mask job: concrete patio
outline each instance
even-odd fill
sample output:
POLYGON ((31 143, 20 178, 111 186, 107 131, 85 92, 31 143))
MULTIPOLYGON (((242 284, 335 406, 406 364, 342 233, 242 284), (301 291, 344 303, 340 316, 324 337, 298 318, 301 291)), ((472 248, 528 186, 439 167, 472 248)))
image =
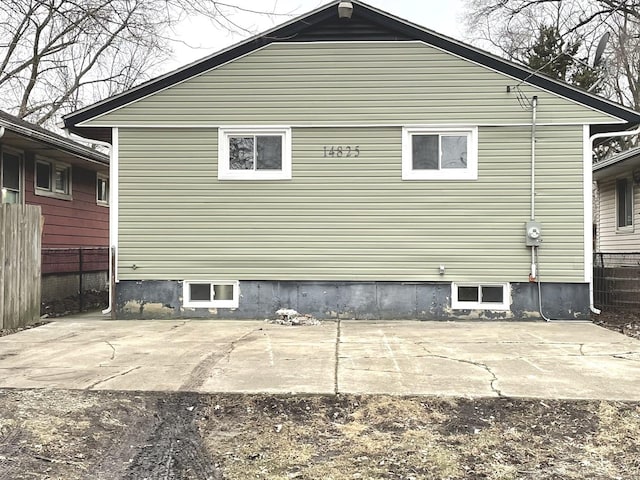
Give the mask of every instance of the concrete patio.
POLYGON ((468 397, 518 397, 584 399, 640 400, 640 342, 588 323, 498 322, 428 322, 406 321, 380 322, 358 321, 326 322, 319 326, 289 327, 257 321, 106 321, 89 318, 72 318, 0 338, 0 387, 120 390, 267 393, 336 393, 463 396, 468 397))

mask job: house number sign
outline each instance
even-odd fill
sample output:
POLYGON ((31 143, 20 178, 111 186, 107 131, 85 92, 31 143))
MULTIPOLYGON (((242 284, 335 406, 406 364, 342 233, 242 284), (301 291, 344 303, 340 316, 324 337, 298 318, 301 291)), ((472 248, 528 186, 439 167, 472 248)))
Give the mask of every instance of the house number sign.
POLYGON ((360 157, 360 150, 359 145, 353 146, 348 145, 344 146, 323 146, 323 157, 360 157))

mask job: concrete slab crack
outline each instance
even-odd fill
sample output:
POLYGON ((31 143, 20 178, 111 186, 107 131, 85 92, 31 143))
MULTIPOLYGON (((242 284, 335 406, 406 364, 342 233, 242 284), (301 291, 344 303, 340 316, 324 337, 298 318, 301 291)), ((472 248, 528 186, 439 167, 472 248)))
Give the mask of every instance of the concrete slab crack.
POLYGON ((584 352, 583 350, 585 345, 582 343, 580 344, 579 345, 579 351, 581 356, 585 356, 584 352))
MULTIPOLYGON (((399 372, 395 370, 385 369, 370 368, 352 367, 340 367, 344 370, 352 371, 357 372, 371 372, 392 374, 399 375, 399 372)), ((433 377, 433 374, 423 373, 416 373, 412 372, 410 376, 417 377, 433 377)))
POLYGON ((248 337, 258 331, 262 330, 262 328, 256 328, 246 333, 229 343, 226 349, 220 352, 213 352, 208 355, 196 365, 187 378, 178 389, 180 391, 195 391, 199 389, 210 375, 213 368, 219 363, 225 359, 230 363, 230 357, 236 346, 248 337))
POLYGON ((636 358, 630 358, 622 355, 632 355, 638 352, 627 352, 629 353, 615 354, 611 355, 613 359, 614 358, 617 359, 621 359, 633 362, 640 362, 640 359, 636 358))
POLYGON ((428 353, 427 357, 437 358, 475 366, 484 370, 491 375, 490 386, 491 390, 499 397, 503 397, 504 396, 501 391, 495 386, 498 381, 498 377, 489 366, 483 363, 470 360, 456 358, 450 357, 443 355, 434 354, 430 352, 422 345, 419 345, 428 353))
POLYGON ((116 350, 113 344, 112 345, 109 341, 105 340, 105 343, 110 346, 112 350, 112 354, 110 358, 110 360, 114 360, 116 354, 116 350))
POLYGON ((95 388, 96 386, 106 382, 114 378, 121 377, 126 375, 136 370, 141 368, 141 366, 135 366, 125 371, 108 377, 102 380, 100 380, 86 387, 85 389, 88 390, 95 388))

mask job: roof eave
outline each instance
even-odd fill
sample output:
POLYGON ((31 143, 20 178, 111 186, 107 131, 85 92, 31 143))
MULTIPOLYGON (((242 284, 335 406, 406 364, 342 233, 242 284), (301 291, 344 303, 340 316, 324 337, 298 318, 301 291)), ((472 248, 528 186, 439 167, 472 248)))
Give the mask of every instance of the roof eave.
POLYGON ((0 118, 0 125, 14 133, 23 137, 47 144, 85 161, 102 165, 109 166, 109 158, 105 155, 77 143, 72 140, 67 140, 60 138, 55 134, 48 135, 43 132, 37 131, 15 123, 4 118, 0 118))

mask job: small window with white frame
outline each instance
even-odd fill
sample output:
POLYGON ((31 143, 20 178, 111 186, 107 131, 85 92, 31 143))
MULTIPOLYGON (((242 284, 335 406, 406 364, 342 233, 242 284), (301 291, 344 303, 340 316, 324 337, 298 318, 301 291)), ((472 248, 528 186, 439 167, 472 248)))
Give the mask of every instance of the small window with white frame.
POLYGON ((109 205, 109 178, 105 175, 98 173, 96 187, 97 191, 96 195, 97 200, 97 204, 107 206, 109 205))
POLYGON ((200 308, 238 308, 239 304, 239 281, 211 281, 207 280, 203 281, 193 281, 183 281, 183 304, 185 307, 200 308))
POLYGON ((477 127, 404 127, 403 131, 402 146, 402 180, 474 180, 478 179, 477 127))
POLYGON ((265 127, 247 128, 237 128, 220 128, 218 142, 218 179, 223 180, 286 180, 292 178, 291 155, 291 133, 290 128, 269 128, 265 127))
POLYGON ((460 284, 452 283, 452 309, 472 310, 474 309, 504 311, 509 310, 510 306, 510 289, 508 283, 500 284, 493 284, 489 283, 485 284, 460 284))
POLYGON ((40 159, 37 159, 35 163, 35 193, 38 195, 51 196, 66 199, 70 199, 71 195, 71 166, 63 163, 40 159))

